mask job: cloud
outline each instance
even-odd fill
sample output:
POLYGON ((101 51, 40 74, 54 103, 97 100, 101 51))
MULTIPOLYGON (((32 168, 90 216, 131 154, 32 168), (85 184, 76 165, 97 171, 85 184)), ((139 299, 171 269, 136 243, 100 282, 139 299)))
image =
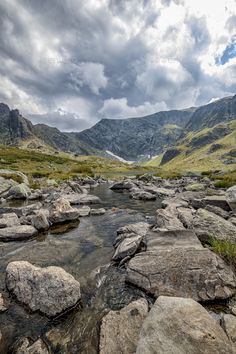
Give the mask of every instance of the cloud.
POLYGON ((0 2, 0 77, 1 81, 0 100, 13 107, 17 107, 25 114, 47 114, 47 122, 67 130, 71 128, 76 129, 76 121, 65 118, 65 126, 62 122, 63 116, 58 122, 50 114, 61 108, 70 114, 74 114, 90 126, 103 117, 126 117, 152 113, 156 110, 180 108, 208 103, 212 98, 230 95, 236 93, 236 87, 234 47, 236 2, 232 0, 163 0, 159 2, 155 0, 85 0, 58 0, 52 4, 50 0, 10 0, 0 2))

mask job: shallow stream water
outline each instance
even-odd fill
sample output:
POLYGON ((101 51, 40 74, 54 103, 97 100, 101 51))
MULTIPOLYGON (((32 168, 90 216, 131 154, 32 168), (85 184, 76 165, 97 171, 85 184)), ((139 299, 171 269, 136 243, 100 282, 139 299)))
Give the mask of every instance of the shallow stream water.
POLYGON ((32 313, 13 299, 8 297, 10 308, 5 312, 0 314, 0 326, 3 336, 3 343, 0 350, 1 354, 12 353, 12 344, 22 337, 28 336, 35 340, 41 335, 55 353, 71 354, 78 353, 94 354, 98 353, 99 337, 99 325, 102 318, 110 309, 120 309, 133 300, 144 295, 141 291, 126 284, 123 270, 109 264, 114 250, 112 245, 115 238, 115 232, 120 227, 132 222, 146 221, 146 216, 152 217, 160 205, 160 201, 151 201, 147 202, 131 200, 127 194, 117 193, 110 190, 109 185, 105 184, 92 189, 90 193, 100 197, 102 201, 102 207, 106 208, 105 215, 80 218, 80 222, 55 228, 48 233, 40 235, 35 239, 27 241, 3 243, 0 244, 0 290, 7 296, 5 285, 5 269, 9 262, 19 260, 26 260, 37 266, 47 266, 51 265, 61 267, 74 276, 81 284, 82 301, 76 308, 58 318, 52 320, 38 313, 32 313))

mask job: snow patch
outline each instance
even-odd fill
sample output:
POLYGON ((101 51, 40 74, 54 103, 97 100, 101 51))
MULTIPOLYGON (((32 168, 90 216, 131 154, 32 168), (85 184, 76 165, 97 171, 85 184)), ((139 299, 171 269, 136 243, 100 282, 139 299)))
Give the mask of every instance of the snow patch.
POLYGON ((106 150, 106 154, 107 153, 112 156, 114 157, 118 160, 122 162, 130 164, 134 163, 134 161, 128 161, 117 155, 116 155, 110 151, 108 150, 106 150))

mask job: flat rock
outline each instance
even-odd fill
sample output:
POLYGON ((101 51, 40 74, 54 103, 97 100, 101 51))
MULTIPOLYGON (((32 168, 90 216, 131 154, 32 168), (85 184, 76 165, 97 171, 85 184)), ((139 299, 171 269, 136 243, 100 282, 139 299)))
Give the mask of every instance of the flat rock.
POLYGON ((164 230, 162 231, 169 230, 181 230, 185 229, 185 228, 182 223, 176 215, 172 212, 166 209, 158 209, 156 212, 156 222, 154 228, 156 230, 164 230))
POLYGON ((12 227, 13 226, 18 226, 20 225, 20 221, 15 213, 8 213, 4 214, 1 214, 0 217, 0 228, 12 227))
POLYGON ((8 290, 14 294, 18 300, 28 306, 33 311, 39 311, 49 316, 54 316, 75 305, 81 297, 80 292, 80 283, 74 279, 74 277, 61 268, 52 266, 44 268, 37 267, 25 261, 16 261, 8 264, 6 271, 6 283, 8 290))
POLYGON ((226 265, 222 259, 208 249, 187 248, 169 248, 157 249, 136 254, 127 264, 127 281, 142 289, 156 297, 163 295, 173 296, 190 297, 198 301, 203 301, 219 299, 226 299, 232 296, 236 291, 236 279, 230 267, 226 265))
POLYGON ((134 301, 127 306, 122 309, 118 311, 110 311, 107 315, 103 317, 100 332, 100 354, 134 354, 135 352, 139 336, 139 334, 142 324, 148 313, 148 302, 144 299, 138 299, 140 300, 134 301))
POLYGON ((224 195, 214 195, 212 196, 206 196, 203 200, 204 205, 210 205, 215 206, 221 208, 226 211, 230 211, 230 207, 226 199, 226 196, 224 195))
POLYGON ((97 209, 91 209, 90 214, 91 215, 96 216, 103 215, 107 212, 106 211, 104 208, 99 208, 97 209))
POLYGON ((67 195, 62 195, 62 199, 63 198, 67 200, 68 200, 71 205, 84 205, 97 204, 101 203, 101 201, 99 197, 93 195, 85 194, 69 194, 67 195))
POLYGON ((202 306, 193 300, 175 297, 171 297, 159 296, 144 322, 141 330, 140 337, 137 347, 136 354, 217 354, 233 354, 234 352, 231 343, 221 327, 202 306))
POLYGON ((156 200, 156 195, 153 194, 149 192, 139 189, 140 190, 136 190, 130 194, 131 198, 135 199, 136 200, 142 200, 146 201, 151 200, 156 200))
POLYGON ((33 226, 29 225, 19 225, 21 226, 17 226, 7 227, 3 229, 0 229, 0 241, 11 241, 18 240, 18 241, 30 238, 36 235, 37 234, 37 230, 33 226))
POLYGON ((213 237, 217 239, 222 240, 228 239, 232 241, 236 241, 236 227, 230 222, 215 214, 204 209, 198 209, 194 216, 193 223, 193 227, 201 241, 204 242, 208 240, 213 237))

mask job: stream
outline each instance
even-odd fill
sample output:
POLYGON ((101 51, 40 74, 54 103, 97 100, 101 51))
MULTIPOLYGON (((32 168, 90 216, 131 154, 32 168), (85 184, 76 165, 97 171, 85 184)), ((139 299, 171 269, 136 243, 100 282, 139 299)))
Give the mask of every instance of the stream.
POLYGON ((146 202, 130 199, 128 194, 110 191, 108 184, 102 184, 89 192, 99 197, 103 202, 96 207, 103 207, 107 210, 104 215, 79 218, 80 222, 57 227, 44 234, 40 235, 36 238, 28 241, 0 243, 0 284, 1 292, 8 298, 9 306, 8 310, 0 314, 0 325, 3 336, 0 354, 11 353, 13 344, 23 337, 30 337, 34 340, 41 336, 55 353, 72 354, 94 354, 98 353, 99 339, 99 327, 102 317, 111 309, 116 310, 121 308, 141 296, 145 296, 142 291, 126 284, 124 270, 109 264, 114 251, 113 242, 116 236, 115 232, 120 227, 135 222, 151 220, 155 214, 156 209, 162 205, 160 200, 146 202), (81 284, 82 301, 74 309, 59 317, 51 319, 39 313, 33 313, 10 297, 5 288, 5 270, 8 263, 12 261, 19 261, 26 260, 35 265, 44 267, 52 265, 61 267, 74 276, 81 284))

